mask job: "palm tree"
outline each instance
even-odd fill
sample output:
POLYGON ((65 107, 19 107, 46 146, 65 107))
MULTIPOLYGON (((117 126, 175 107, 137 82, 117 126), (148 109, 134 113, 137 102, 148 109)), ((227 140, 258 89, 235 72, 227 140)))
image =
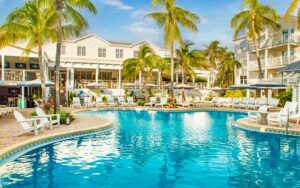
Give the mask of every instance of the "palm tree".
POLYGON ((287 10, 284 17, 285 17, 286 21, 290 19, 294 12, 297 10, 298 28, 300 25, 300 10, 299 5, 300 1, 298 0, 292 0, 290 5, 287 10))
POLYGON ((194 32, 198 31, 196 24, 200 21, 199 17, 195 14, 189 11, 176 6, 176 0, 153 0, 152 5, 155 6, 161 6, 164 10, 160 12, 154 12, 147 15, 146 17, 154 20, 157 22, 158 26, 164 28, 164 41, 165 45, 169 47, 171 58, 171 99, 173 99, 174 74, 174 45, 176 42, 180 42, 180 44, 184 44, 181 36, 180 27, 186 28, 194 32))
POLYGON ((219 63, 218 70, 217 79, 216 79, 220 86, 220 87, 225 88, 226 88, 234 84, 234 81, 235 69, 241 67, 241 63, 235 59, 235 56, 233 52, 227 51, 229 50, 225 47, 220 47, 219 52, 219 57, 218 55, 219 63))
POLYGON ((139 47, 139 51, 138 52, 137 57, 131 58, 125 60, 122 66, 122 74, 125 78, 127 80, 135 80, 138 76, 139 78, 139 82, 140 90, 142 84, 145 79, 147 74, 149 74, 151 68, 152 69, 154 63, 157 58, 152 48, 145 44, 139 47))
MULTIPOLYGON (((55 98, 55 112, 57 106, 60 102, 59 96, 60 80, 60 64, 61 52, 61 48, 63 37, 63 23, 67 24, 72 23, 76 28, 78 32, 88 26, 88 22, 87 21, 80 13, 77 9, 87 9, 91 12, 95 14, 97 13, 97 9, 96 8, 90 0, 75 0, 77 1, 71 0, 47 0, 48 1, 47 3, 54 7, 57 15, 57 20, 56 24, 57 26, 56 30, 57 36, 56 40, 57 42, 56 52, 55 71, 55 89, 56 93, 55 98)), ((78 34, 80 33, 75 33, 78 34)))
POLYGON ((218 41, 213 41, 207 46, 203 53, 204 53, 204 55, 207 59, 207 61, 209 65, 209 87, 212 87, 212 73, 214 69, 215 71, 217 64, 218 58, 220 46, 219 47, 220 42, 218 41))
POLYGON ((170 74, 170 58, 163 58, 157 57, 159 58, 155 60, 154 69, 155 67, 158 71, 159 87, 160 85, 159 90, 163 90, 163 76, 166 76, 170 74))
POLYGON ((46 101, 45 78, 45 67, 43 61, 43 54, 42 56, 43 49, 43 45, 54 40, 55 37, 53 27, 56 21, 56 16, 55 12, 51 7, 43 5, 41 0, 32 0, 25 3, 21 8, 17 8, 10 13, 7 17, 5 23, 1 26, 0 39, 0 47, 2 47, 13 44, 19 42, 26 41, 26 46, 24 52, 29 53, 32 49, 37 48, 38 52, 38 59, 40 70, 41 83, 42 95, 42 100, 44 104, 46 101))
POLYGON ((244 0, 243 7, 248 9, 242 11, 234 16, 231 21, 231 26, 234 30, 234 38, 238 38, 237 37, 239 33, 247 31, 247 35, 250 40, 252 40, 255 46, 256 55, 259 71, 259 79, 262 79, 262 70, 261 66, 258 41, 261 33, 264 29, 268 28, 277 29, 281 27, 278 23, 279 15, 273 7, 260 4, 258 0, 244 0))
POLYGON ((206 60, 202 52, 196 49, 192 50, 190 48, 194 43, 190 41, 186 41, 182 47, 181 48, 176 50, 176 60, 178 64, 179 64, 181 68, 182 78, 182 82, 184 85, 185 81, 185 74, 187 74, 191 76, 195 76, 195 72, 194 71, 195 69, 204 68, 208 68, 208 63, 207 65, 206 60))

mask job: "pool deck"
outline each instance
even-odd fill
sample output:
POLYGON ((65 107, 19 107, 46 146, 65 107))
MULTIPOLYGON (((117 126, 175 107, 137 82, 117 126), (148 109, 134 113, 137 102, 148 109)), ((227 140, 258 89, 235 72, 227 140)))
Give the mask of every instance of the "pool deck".
MULTIPOLYGON (((6 155, 10 152, 23 147, 30 144, 43 140, 51 139, 52 138, 66 136, 74 134, 83 134, 87 133, 100 131, 106 128, 110 128, 114 125, 112 122, 106 119, 98 117, 93 117, 75 116, 74 122, 72 121, 71 125, 62 125, 59 127, 55 126, 51 131, 49 128, 45 128, 44 132, 40 132, 39 135, 35 136, 34 133, 27 133, 18 137, 12 136, 17 132, 21 130, 21 126, 18 124, 13 116, 9 116, 4 118, 0 118, 0 158, 6 155)), ((22 110, 18 110, 26 117, 30 118, 30 113, 34 109, 26 109, 22 110)))

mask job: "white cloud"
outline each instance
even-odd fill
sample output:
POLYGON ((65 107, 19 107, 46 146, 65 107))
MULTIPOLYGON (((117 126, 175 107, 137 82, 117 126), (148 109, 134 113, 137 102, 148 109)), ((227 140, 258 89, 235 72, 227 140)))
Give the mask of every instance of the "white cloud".
POLYGON ((134 7, 125 4, 120 0, 101 0, 101 4, 102 3, 109 6, 115 7, 121 10, 132 10, 133 8, 134 7))
POLYGON ((157 34, 157 30, 153 28, 148 24, 145 22, 133 22, 133 23, 125 27, 126 29, 139 34, 157 34))

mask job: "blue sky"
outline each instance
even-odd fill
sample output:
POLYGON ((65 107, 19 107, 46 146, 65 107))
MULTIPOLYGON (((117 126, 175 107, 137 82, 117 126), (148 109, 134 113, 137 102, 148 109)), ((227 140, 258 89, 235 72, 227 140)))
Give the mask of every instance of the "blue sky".
MULTIPOLYGON (((147 13, 157 9, 151 7, 151 0, 91 0, 96 6, 98 10, 98 15, 93 15, 85 11, 83 14, 89 19, 89 28, 87 33, 95 33, 108 40, 127 42, 135 42, 146 39, 150 40, 160 45, 163 45, 163 35, 162 30, 157 27, 154 22, 144 19, 144 15, 147 13)), ((232 31, 229 23, 232 16, 236 13, 241 10, 241 5, 244 0, 177 0, 179 6, 196 13, 200 16, 201 20, 198 26, 199 32, 195 34, 188 31, 184 30, 182 34, 184 39, 192 40, 196 43, 197 47, 202 48, 211 41, 216 40, 220 40, 225 45, 232 47, 232 31)), ((26 0, 0 0, 0 16, 1 22, 3 22, 7 14, 16 7, 21 5, 26 0)), ((280 13, 284 13, 288 6, 290 0, 261 0, 261 3, 274 6, 280 13)))

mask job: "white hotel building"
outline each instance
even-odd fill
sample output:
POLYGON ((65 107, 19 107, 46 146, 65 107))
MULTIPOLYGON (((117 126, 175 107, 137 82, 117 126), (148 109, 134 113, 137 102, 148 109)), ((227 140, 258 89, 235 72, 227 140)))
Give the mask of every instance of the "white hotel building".
MULTIPOLYGON (((297 27, 297 22, 293 21, 290 23, 286 23, 283 21, 281 21, 281 29, 277 30, 273 30, 268 28, 261 34, 259 42, 259 46, 260 58, 262 67, 263 75, 263 81, 276 82, 286 84, 287 80, 277 71, 286 65, 294 62, 300 59, 300 32, 297 27)), ((259 80, 259 72, 256 57, 254 44, 251 42, 249 42, 245 34, 241 34, 238 38, 234 39, 235 44, 235 50, 236 58, 241 62, 242 66, 236 73, 235 85, 249 85, 256 84, 259 80)))
MULTIPOLYGON (((161 47, 149 41, 144 41, 137 43, 128 43, 108 41, 96 35, 93 34, 72 40, 67 40, 63 41, 61 53, 61 90, 62 96, 65 94, 66 90, 72 90, 76 88, 84 88, 88 83, 97 82, 101 82, 104 89, 119 89, 123 88, 124 84, 121 73, 122 64, 126 58, 133 58, 138 51, 140 46, 146 43, 153 49, 156 54, 162 57, 169 57, 170 55, 169 50, 161 47)), ((16 87, 18 82, 24 80, 31 80, 38 79, 40 74, 38 63, 38 56, 37 51, 33 50, 23 58, 24 54, 24 44, 16 44, 4 48, 0 50, 1 59, 0 68, 1 66, 0 76, 2 84, 0 84, 0 104, 7 104, 7 98, 14 97, 20 93, 20 88, 16 87)), ((53 81, 54 77, 53 71, 55 66, 56 44, 50 44, 43 47, 43 59, 46 66, 45 74, 47 80, 53 81)), ((154 70, 153 75, 153 81, 156 85, 158 81, 158 74, 154 70)), ((207 72, 202 72, 198 72, 199 76, 205 76, 207 72)), ((176 73, 176 81, 178 82, 180 78, 179 73, 176 73)))

